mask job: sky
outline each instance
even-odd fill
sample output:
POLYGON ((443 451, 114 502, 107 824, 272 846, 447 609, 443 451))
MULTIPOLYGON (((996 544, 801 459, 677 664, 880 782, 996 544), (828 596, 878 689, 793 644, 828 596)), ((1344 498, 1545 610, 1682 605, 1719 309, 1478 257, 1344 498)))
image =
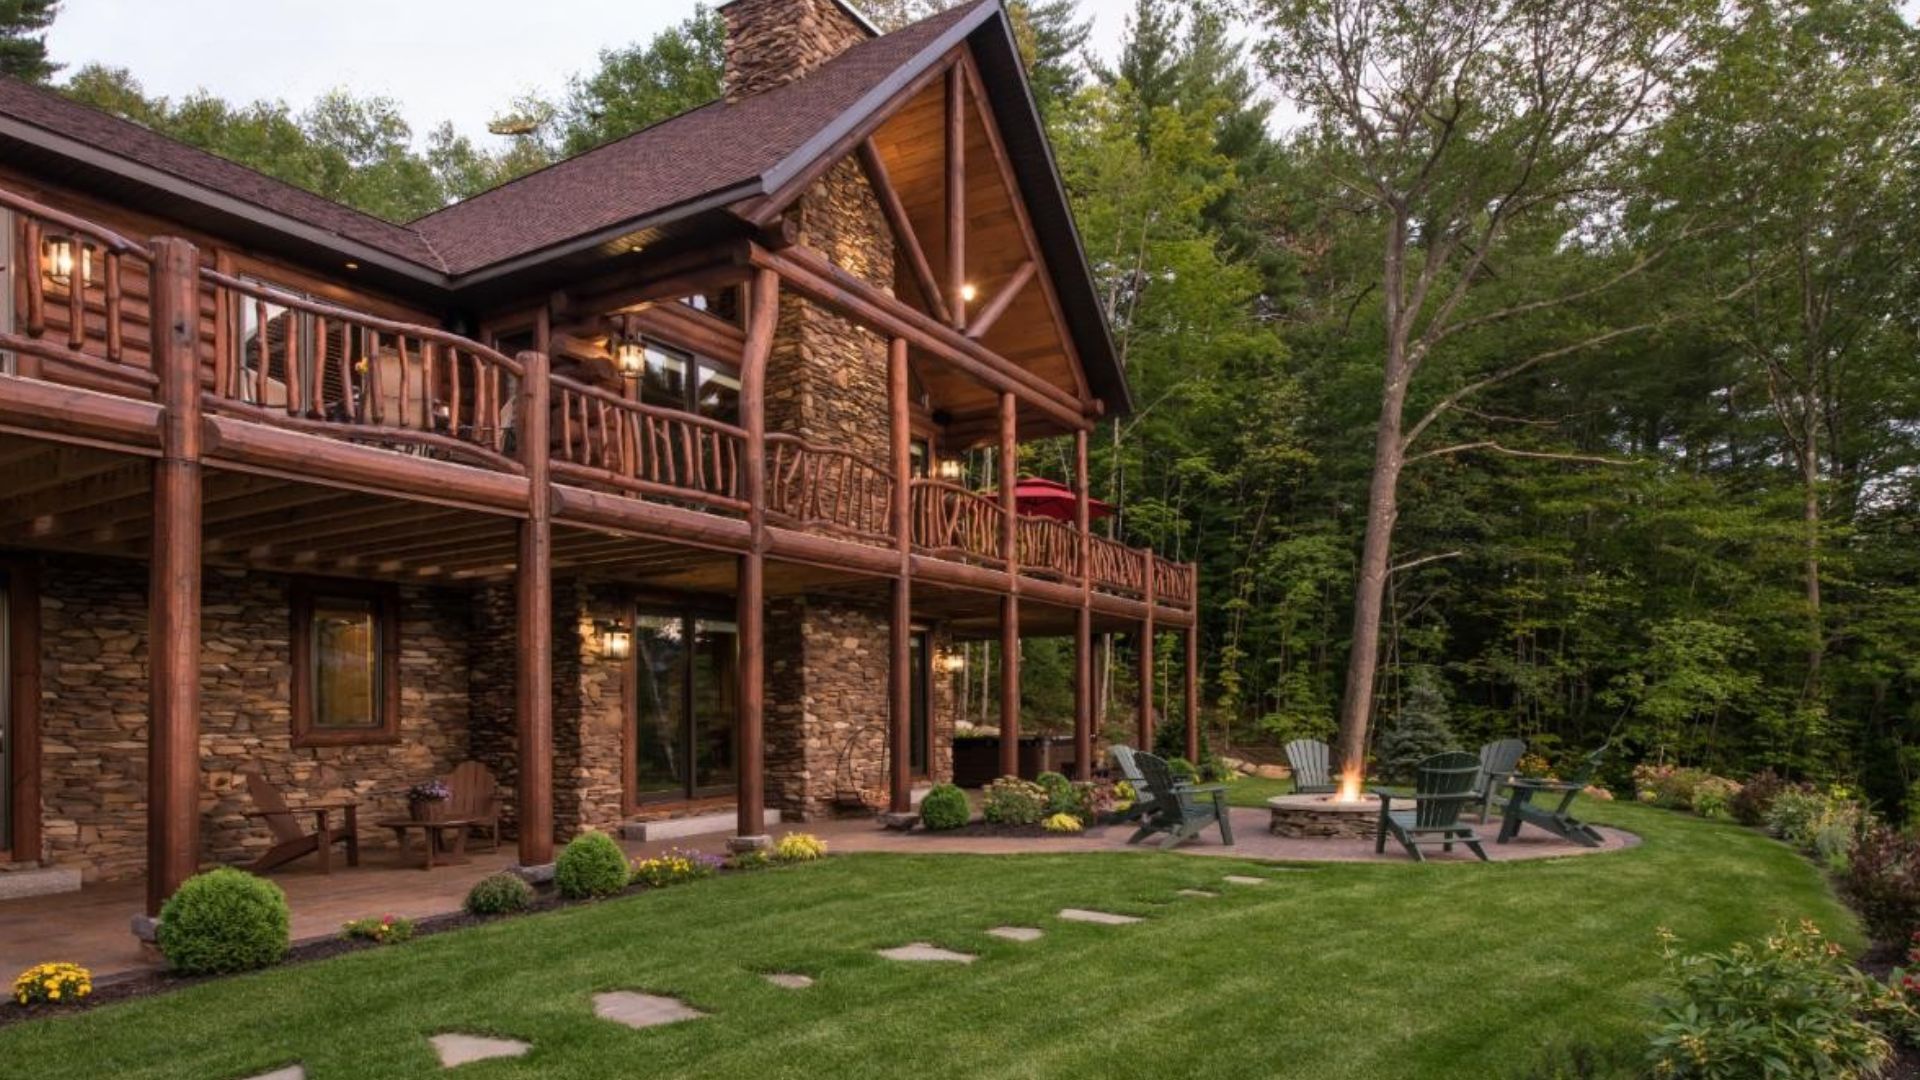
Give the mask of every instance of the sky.
MULTIPOLYGON (((204 88, 227 100, 283 99, 298 109, 334 87, 395 99, 418 137, 445 119, 465 134, 484 139, 486 123, 525 90, 558 98, 569 75, 595 66, 598 50, 644 40, 692 14, 696 0, 66 0, 48 38, 54 60, 75 67, 91 61, 129 68, 149 93, 177 97, 204 88)), ((1095 18, 1094 51, 1107 56, 1117 49, 1131 0, 1080 0, 1081 9, 1095 18)))

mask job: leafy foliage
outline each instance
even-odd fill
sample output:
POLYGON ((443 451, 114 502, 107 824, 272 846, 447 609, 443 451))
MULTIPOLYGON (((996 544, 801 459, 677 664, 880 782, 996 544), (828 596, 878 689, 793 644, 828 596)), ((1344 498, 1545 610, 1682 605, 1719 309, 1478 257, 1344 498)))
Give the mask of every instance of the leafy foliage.
POLYGON ((60 7, 61 0, 0 0, 0 76, 13 76, 29 82, 42 82, 61 67, 49 61, 45 41, 45 35, 60 7))
POLYGON ((220 867, 191 877, 162 905, 156 941, 171 968, 185 974, 230 973, 268 966, 279 961, 289 948, 290 913, 284 892, 273 882, 231 867, 220 867))
POLYGON ((1048 791, 1039 784, 1010 776, 995 779, 984 791, 983 817, 988 823, 1003 825, 1032 825, 1040 822, 1047 812, 1048 791))
POLYGON ((921 824, 928 830, 941 831, 961 828, 970 821, 972 810, 965 793, 955 785, 944 783, 933 786, 923 798, 920 805, 921 824))
POLYGON ((1875 938, 1886 942, 1902 942, 1920 934, 1920 837, 1882 825, 1874 825, 1862 830, 1848 853, 1847 868, 1841 882, 1844 891, 1875 938))
POLYGON ((825 858, 828 853, 828 846, 825 841, 811 834, 796 832, 783 835, 772 849, 771 857, 777 863, 794 863, 812 861, 825 858))
POLYGON ((629 883, 631 875, 627 858, 619 843, 606 833, 586 832, 575 837, 566 844, 556 860, 554 882, 559 895, 569 899, 581 899, 612 896, 624 890, 629 883))
POLYGON ((483 878, 472 886, 463 902, 463 909, 473 916, 487 916, 517 913, 530 907, 534 898, 533 887, 518 875, 508 872, 499 872, 483 878))

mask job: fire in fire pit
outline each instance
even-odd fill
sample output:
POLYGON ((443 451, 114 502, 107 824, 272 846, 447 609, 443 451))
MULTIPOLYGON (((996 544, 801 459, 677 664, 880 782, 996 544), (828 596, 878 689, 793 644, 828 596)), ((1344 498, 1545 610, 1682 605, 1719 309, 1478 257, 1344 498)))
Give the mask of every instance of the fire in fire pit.
POLYGON ((1337 794, 1332 801, 1344 804, 1378 800, 1363 800, 1361 788, 1362 776, 1358 769, 1349 768, 1342 774, 1337 794))

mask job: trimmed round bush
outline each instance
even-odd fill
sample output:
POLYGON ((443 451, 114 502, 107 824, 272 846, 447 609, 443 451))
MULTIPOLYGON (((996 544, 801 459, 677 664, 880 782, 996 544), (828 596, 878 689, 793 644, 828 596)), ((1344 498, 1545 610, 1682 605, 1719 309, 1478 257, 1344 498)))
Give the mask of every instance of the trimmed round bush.
POLYGON ((223 867, 190 877, 162 906, 156 944, 173 970, 189 974, 231 973, 265 967, 282 960, 290 944, 290 914, 284 891, 275 883, 234 868, 223 867))
POLYGON ((477 916, 503 915, 525 911, 531 904, 535 895, 531 885, 519 876, 505 871, 488 876, 475 883, 464 900, 463 907, 467 913, 477 916))
POLYGON ((554 882, 559 895, 571 899, 611 896, 624 890, 631 880, 631 871, 625 852, 609 834, 588 831, 576 837, 567 844, 556 861, 554 882))
POLYGON ((971 818, 971 808, 965 793, 954 784, 943 783, 933 787, 922 800, 920 807, 921 824, 928 830, 937 831, 957 829, 967 825, 971 818))

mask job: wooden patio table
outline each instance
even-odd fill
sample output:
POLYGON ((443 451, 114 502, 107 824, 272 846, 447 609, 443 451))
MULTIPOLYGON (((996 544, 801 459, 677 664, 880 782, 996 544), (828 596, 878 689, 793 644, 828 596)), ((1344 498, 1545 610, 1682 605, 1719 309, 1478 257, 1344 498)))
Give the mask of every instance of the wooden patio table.
POLYGON ((423 869, 430 870, 436 866, 435 851, 439 849, 446 852, 439 862, 451 865, 468 863, 465 848, 469 828, 481 823, 473 818, 453 818, 425 821, 408 818, 391 818, 377 821, 375 825, 394 831, 403 863, 410 853, 410 833, 416 829, 423 834, 424 859, 423 869), (446 844, 444 830, 452 830, 452 843, 446 844))
POLYGON ((1561 838, 1585 847, 1596 848, 1604 846, 1604 838, 1590 825, 1573 818, 1568 812, 1573 801, 1586 785, 1580 782, 1518 777, 1511 777, 1506 782, 1510 789, 1497 842, 1503 844, 1510 842, 1524 824, 1531 824, 1561 838), (1532 803, 1535 795, 1542 792, 1559 794, 1563 797, 1557 807, 1548 810, 1532 803))

